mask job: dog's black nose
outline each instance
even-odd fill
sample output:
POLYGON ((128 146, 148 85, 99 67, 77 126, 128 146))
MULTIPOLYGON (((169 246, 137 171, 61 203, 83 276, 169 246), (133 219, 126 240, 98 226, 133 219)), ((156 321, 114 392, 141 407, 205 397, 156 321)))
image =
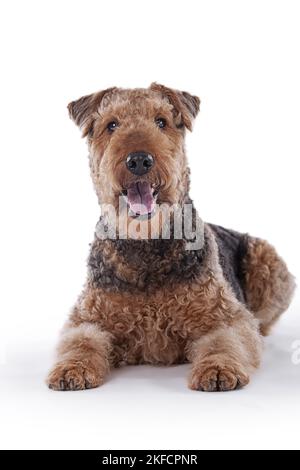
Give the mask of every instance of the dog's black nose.
POLYGON ((144 175, 145 174, 150 170, 153 165, 154 161, 152 155, 142 151, 138 151, 140 152, 135 152, 131 153, 127 156, 126 163, 126 165, 129 171, 135 175, 140 176, 144 175))

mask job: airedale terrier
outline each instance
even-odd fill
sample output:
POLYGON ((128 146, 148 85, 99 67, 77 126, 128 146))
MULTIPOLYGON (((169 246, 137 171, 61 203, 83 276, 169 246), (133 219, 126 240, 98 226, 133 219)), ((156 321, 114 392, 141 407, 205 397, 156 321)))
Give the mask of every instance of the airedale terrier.
POLYGON ((88 274, 86 283, 63 330, 58 347, 57 361, 46 380, 50 388, 56 390, 78 390, 100 386, 112 368, 124 364, 162 364, 167 365, 191 362, 189 385, 192 390, 213 391, 228 391, 246 385, 252 372, 259 366, 262 350, 262 336, 268 334, 271 326, 288 307, 294 290, 294 279, 273 247, 264 240, 206 223, 200 224, 203 237, 199 246, 191 246, 191 238, 184 233, 180 238, 174 235, 174 208, 192 206, 191 217, 193 226, 198 217, 189 197, 189 172, 184 143, 186 129, 191 130, 193 120, 199 112, 200 101, 198 97, 154 83, 147 89, 127 89, 111 88, 81 98, 68 105, 70 116, 81 129, 88 142, 91 175, 102 211, 88 261, 88 274), (134 221, 137 234, 155 220, 157 224, 150 237, 123 235, 134 221), (171 219, 168 238, 161 235, 165 226, 157 206, 170 207, 171 219), (115 230, 107 229, 110 218, 108 207, 114 207, 117 221, 115 230), (124 204, 120 210, 120 199, 124 204))

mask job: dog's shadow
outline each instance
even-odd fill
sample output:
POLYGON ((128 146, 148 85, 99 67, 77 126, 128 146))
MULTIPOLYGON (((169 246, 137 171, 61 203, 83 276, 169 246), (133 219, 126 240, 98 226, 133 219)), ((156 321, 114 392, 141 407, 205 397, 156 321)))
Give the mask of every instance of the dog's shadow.
POLYGON ((284 334, 278 332, 278 333, 265 339, 265 348, 261 367, 257 373, 257 380, 258 384, 262 384, 266 388, 274 389, 287 391, 289 388, 291 392, 295 390, 299 393, 300 389, 300 363, 295 362, 295 349, 293 348, 296 338, 290 335, 284 334))
POLYGON ((163 366, 144 365, 124 366, 113 370, 108 381, 114 383, 121 382, 126 386, 130 382, 134 382, 136 386, 156 388, 165 388, 180 391, 184 391, 186 387, 186 383, 190 368, 190 364, 179 364, 181 365, 163 366))

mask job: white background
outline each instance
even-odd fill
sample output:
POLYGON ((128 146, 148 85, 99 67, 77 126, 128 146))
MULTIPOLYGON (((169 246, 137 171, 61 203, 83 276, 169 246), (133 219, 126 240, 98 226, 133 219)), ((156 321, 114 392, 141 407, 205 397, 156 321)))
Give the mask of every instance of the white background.
POLYGON ((67 114, 66 104, 81 95, 114 85, 125 87, 147 86, 154 80, 201 96, 201 112, 187 143, 192 171, 192 195, 203 219, 269 239, 284 257, 295 275, 300 276, 299 232, 300 86, 299 50, 300 40, 299 2, 287 0, 215 1, 135 1, 131 0, 97 1, 17 1, 1 2, 0 19, 1 68, 0 107, 1 130, 0 155, 1 246, 0 443, 1 448, 235 448, 291 448, 300 446, 300 366, 292 363, 293 342, 300 339, 300 296, 296 296, 292 306, 266 342, 263 364, 246 390, 224 394, 206 394, 189 391, 185 386, 189 366, 166 368, 136 367, 116 371, 102 388, 84 392, 56 393, 47 389, 43 381, 51 362, 58 333, 85 280, 85 262, 99 212, 89 176, 86 146, 67 114))

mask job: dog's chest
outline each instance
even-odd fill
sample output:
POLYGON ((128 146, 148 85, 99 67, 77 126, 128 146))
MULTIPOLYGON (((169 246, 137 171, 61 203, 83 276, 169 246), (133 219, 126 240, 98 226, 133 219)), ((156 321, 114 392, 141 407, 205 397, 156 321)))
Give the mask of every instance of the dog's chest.
POLYGON ((117 294, 103 291, 91 291, 89 303, 84 310, 89 315, 83 320, 97 322, 102 329, 111 333, 114 346, 114 362, 133 364, 139 363, 166 364, 180 363, 185 361, 186 353, 186 348, 191 340, 209 329, 208 318, 203 300, 203 288, 198 285, 185 284, 171 291, 162 289, 154 296, 117 294))
POLYGON ((118 315, 117 322, 113 329, 113 333, 115 340, 115 349, 119 355, 118 360, 129 364, 143 363, 162 364, 171 364, 185 361, 185 349, 187 338, 177 318, 172 317, 172 312, 161 308, 154 304, 148 304, 143 308, 129 312, 124 311, 118 315))
POLYGON ((150 242, 118 241, 112 242, 108 240, 103 241, 95 240, 91 250, 89 261, 88 291, 85 297, 87 304, 83 309, 87 316, 86 320, 98 322, 103 330, 111 333, 114 346, 114 363, 125 362, 131 364, 139 363, 170 364, 185 361, 187 343, 200 335, 202 331, 209 330, 206 323, 207 317, 207 280, 203 274, 203 260, 207 254, 207 246, 198 251, 186 251, 183 240, 154 240, 150 242))

